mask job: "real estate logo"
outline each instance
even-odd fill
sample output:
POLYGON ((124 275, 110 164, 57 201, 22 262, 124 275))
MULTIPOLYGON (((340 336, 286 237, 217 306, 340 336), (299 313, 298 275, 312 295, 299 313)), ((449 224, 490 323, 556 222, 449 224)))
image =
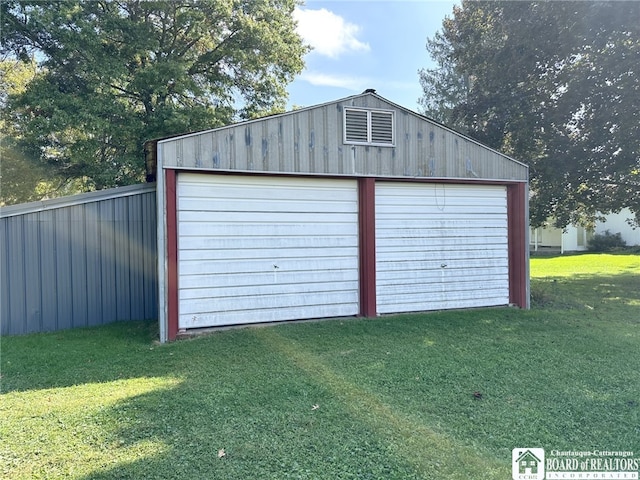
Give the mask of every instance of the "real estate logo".
POLYGON ((545 453, 543 448, 516 448, 512 450, 512 476, 513 480, 544 480, 545 476, 545 453))

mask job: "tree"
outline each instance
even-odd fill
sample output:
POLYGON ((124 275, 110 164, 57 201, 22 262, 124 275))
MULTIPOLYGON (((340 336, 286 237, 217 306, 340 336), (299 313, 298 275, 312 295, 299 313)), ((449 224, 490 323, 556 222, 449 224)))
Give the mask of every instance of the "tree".
POLYGON ((525 2, 463 1, 443 23, 443 29, 426 45, 438 68, 419 72, 424 91, 421 103, 425 113, 453 126, 487 144, 529 164, 532 190, 531 223, 538 226, 552 215, 561 228, 571 222, 588 225, 599 215, 629 207, 640 220, 640 2, 563 2, 529 1, 525 2))
MULTIPOLYGON (((29 156, 20 147, 20 137, 13 125, 5 120, 4 116, 0 120, 0 131, 2 135, 0 139, 0 206, 31 201, 63 191, 67 185, 65 181, 40 162, 39 159, 29 156)), ((0 61, 0 110, 5 111, 9 97, 22 94, 36 75, 37 67, 35 62, 22 62, 15 60, 0 61)))
POLYGON ((302 70, 306 49, 296 32, 292 13, 297 0, 202 0, 168 1, 112 0, 84 2, 67 0, 54 2, 26 1, 3 2, 0 6, 2 17, 2 52, 23 60, 38 59, 38 74, 22 93, 9 96, 6 118, 14 125, 25 153, 40 159, 66 178, 83 179, 86 189, 97 189, 139 182, 144 173, 143 143, 149 139, 223 125, 238 119, 284 108, 287 84, 302 70))

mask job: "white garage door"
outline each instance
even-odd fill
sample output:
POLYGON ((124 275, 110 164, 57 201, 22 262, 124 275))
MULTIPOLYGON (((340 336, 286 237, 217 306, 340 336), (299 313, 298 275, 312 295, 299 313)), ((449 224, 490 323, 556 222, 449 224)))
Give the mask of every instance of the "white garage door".
POLYGON ((179 173, 178 178, 178 244, 179 328, 190 328, 287 320, 356 315, 359 311, 357 185, 356 181, 275 177, 210 175, 179 173))
POLYGON ((376 186, 376 264, 377 312, 392 313, 509 304, 507 210, 506 188, 502 186, 485 186, 379 182, 376 186))

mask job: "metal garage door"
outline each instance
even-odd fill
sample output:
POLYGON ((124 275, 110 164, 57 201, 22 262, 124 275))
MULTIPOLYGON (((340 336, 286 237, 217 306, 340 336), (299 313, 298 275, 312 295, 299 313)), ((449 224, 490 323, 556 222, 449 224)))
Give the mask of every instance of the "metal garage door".
POLYGON ((178 242, 179 328, 194 328, 223 325, 354 315, 359 312, 358 277, 358 244, 357 185, 356 181, 256 176, 230 176, 179 173, 178 178, 178 242))
POLYGON ((378 182, 376 186, 376 266, 377 312, 390 313, 509 304, 507 208, 506 186, 488 186, 378 182))

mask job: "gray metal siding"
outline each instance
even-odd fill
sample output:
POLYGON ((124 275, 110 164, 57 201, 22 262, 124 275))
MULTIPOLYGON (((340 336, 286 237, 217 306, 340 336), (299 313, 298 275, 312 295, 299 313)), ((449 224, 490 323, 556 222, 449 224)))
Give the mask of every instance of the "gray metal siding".
POLYGON ((12 335, 104 324, 115 321, 158 318, 157 281, 156 214, 155 188, 146 184, 93 194, 73 196, 66 201, 59 200, 28 205, 31 208, 9 207, 0 212, 0 300, 1 334, 12 335))
POLYGON ((411 178, 421 177, 490 180, 526 181, 529 172, 526 166, 449 129, 374 95, 361 95, 331 103, 199 133, 163 140, 162 166, 193 169, 252 172, 411 178), (343 111, 344 107, 357 107, 395 111, 395 147, 343 144, 343 111))

